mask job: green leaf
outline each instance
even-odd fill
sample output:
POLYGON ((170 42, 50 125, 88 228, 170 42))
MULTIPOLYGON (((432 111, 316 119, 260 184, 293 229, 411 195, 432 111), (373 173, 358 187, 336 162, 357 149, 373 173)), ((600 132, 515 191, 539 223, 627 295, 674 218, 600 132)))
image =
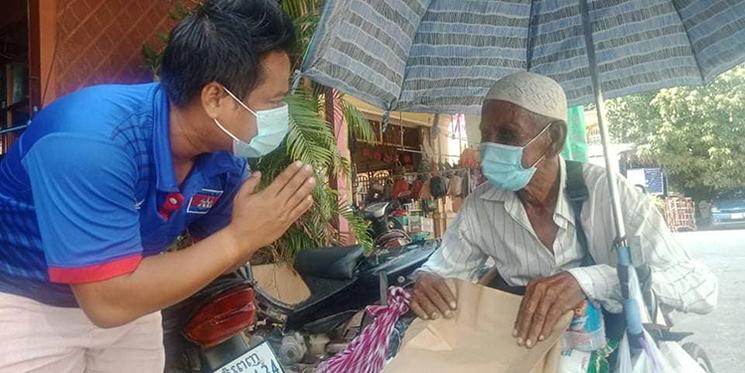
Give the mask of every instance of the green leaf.
POLYGON ((369 222, 364 219, 353 211, 349 205, 343 205, 338 209, 342 215, 349 223, 351 232, 360 245, 362 245, 366 252, 371 252, 374 247, 372 238, 368 230, 369 228, 369 222))
POLYGON ((164 44, 168 42, 169 38, 169 34, 168 33, 158 32, 155 34, 158 39, 164 43, 164 44))
POLYGON ((290 127, 287 139, 287 145, 290 156, 293 160, 300 160, 317 168, 333 165, 334 153, 337 152, 335 140, 328 124, 317 110, 312 99, 302 91, 288 97, 286 101, 290 107, 290 127))
POLYGON ((343 95, 340 94, 338 100, 340 103, 344 119, 348 125, 350 130, 354 136, 358 139, 371 142, 375 140, 375 136, 374 131, 369 121, 359 110, 358 108, 344 100, 343 95))

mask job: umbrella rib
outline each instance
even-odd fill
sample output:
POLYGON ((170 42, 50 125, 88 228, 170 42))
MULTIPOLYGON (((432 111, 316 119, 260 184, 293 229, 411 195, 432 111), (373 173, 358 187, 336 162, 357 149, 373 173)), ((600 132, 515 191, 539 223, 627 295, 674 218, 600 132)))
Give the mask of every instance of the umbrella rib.
POLYGON ((535 9, 535 5, 536 1, 531 1, 528 20, 527 34, 526 65, 526 71, 530 71, 532 66, 531 67, 533 56, 534 43, 533 30, 532 23, 535 9))
POLYGON ((421 21, 429 10, 432 4, 432 0, 424 10, 424 12, 421 16, 420 21, 416 28, 412 37, 412 41, 407 54, 406 61, 404 68, 402 72, 401 86, 397 96, 392 102, 388 103, 388 111, 392 111, 398 108, 401 97, 403 95, 404 89, 405 84, 408 73, 408 63, 411 56, 411 49, 414 47, 417 34, 421 25, 421 21))
POLYGON ((701 81, 701 85, 706 83, 703 71, 697 55, 693 48, 693 44, 691 40, 690 35, 681 15, 676 2, 671 0, 671 4, 675 10, 678 17, 685 32, 686 37, 688 40, 692 56, 696 63, 701 81))

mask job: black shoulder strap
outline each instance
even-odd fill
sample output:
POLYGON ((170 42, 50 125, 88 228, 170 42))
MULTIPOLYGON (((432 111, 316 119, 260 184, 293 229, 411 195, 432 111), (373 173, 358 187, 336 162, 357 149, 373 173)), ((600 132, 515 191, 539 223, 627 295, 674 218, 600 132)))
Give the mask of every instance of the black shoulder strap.
MULTIPOLYGON (((586 234, 582 224, 581 215, 584 202, 589 198, 589 191, 586 185, 583 173, 583 164, 579 162, 575 161, 566 160, 566 184, 565 191, 572 207, 574 214, 576 236, 579 244, 585 255, 580 266, 591 266, 596 264, 590 253, 586 234)), ((606 336, 612 340, 619 341, 623 335, 626 325, 623 313, 615 314, 609 313, 603 307, 604 322, 606 331, 606 336)))
POLYGON ((583 164, 577 161, 565 160, 566 170, 566 183, 565 192, 571 201, 576 201, 580 202, 578 207, 582 209, 582 204, 589 196, 589 192, 585 184, 585 181, 583 175, 583 164))
MULTIPOLYGON (((573 209, 575 222, 575 229, 578 242, 585 255, 580 266, 591 266, 596 264, 590 253, 586 234, 581 219, 581 214, 584 202, 589 198, 589 191, 586 185, 583 173, 583 164, 579 162, 575 161, 566 160, 566 186, 565 191, 573 209)), ((626 325, 623 313, 617 314, 608 313, 603 307, 604 322, 606 330, 606 336, 613 340, 619 341, 623 335, 626 325)))
POLYGON ((582 266, 587 266, 595 264, 595 263, 589 252, 589 247, 586 234, 582 225, 581 214, 584 202, 589 198, 589 191, 585 183, 583 172, 583 165, 581 162, 565 160, 566 170, 566 182, 565 191, 572 207, 574 213, 575 227, 577 239, 579 244, 585 255, 582 266))

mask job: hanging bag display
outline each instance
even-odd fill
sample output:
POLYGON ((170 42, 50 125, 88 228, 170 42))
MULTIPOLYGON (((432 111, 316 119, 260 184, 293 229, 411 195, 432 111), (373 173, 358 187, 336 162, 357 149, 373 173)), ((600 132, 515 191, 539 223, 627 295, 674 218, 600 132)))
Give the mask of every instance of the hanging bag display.
POLYGON ((447 188, 443 177, 439 176, 433 176, 430 180, 430 186, 431 194, 432 198, 437 199, 445 196, 447 192, 447 188))
POLYGON ((420 197, 422 188, 424 183, 421 179, 416 179, 412 184, 411 191, 412 193, 412 197, 417 201, 420 197))
POLYGON ((403 178, 401 178, 394 183, 392 193, 392 198, 399 198, 404 192, 409 191, 409 183, 403 178))
POLYGON ((423 200, 431 200, 433 197, 431 193, 431 178, 424 181, 420 192, 420 199, 423 200))
POLYGON ((449 181, 448 190, 448 195, 452 197, 458 197, 462 195, 462 191, 463 179, 461 176, 457 175, 452 175, 449 181))

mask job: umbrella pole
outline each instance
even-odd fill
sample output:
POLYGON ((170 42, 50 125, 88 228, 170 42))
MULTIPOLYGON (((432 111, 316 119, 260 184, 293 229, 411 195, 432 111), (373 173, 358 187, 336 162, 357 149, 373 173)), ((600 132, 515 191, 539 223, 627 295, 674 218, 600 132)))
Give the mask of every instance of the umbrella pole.
POLYGON ((617 238, 626 240, 626 234, 623 217, 622 207, 616 182, 613 164, 614 159, 611 159, 611 155, 609 135, 605 121, 605 111, 603 94, 599 79, 598 69, 592 32, 592 28, 589 15, 587 0, 580 0, 580 8, 582 13, 586 44, 586 50, 589 62, 590 75, 593 89, 599 130, 601 136, 601 140, 612 202, 612 211, 614 219, 614 225, 617 238))
POLYGON ((641 308, 638 301, 630 291, 632 284, 639 288, 636 271, 632 264, 630 251, 628 246, 621 202, 612 161, 618 162, 615 157, 611 158, 611 154, 609 134, 605 121, 605 111, 603 95, 600 83, 594 43, 592 32, 592 25, 589 15, 589 8, 587 0, 579 0, 580 10, 582 17, 590 75, 594 94, 598 124, 606 167, 606 171, 611 201, 614 224, 616 232, 616 240, 613 247, 617 250, 618 262, 617 271, 624 300, 624 312, 628 330, 629 340, 632 346, 639 348, 642 335, 641 308))

